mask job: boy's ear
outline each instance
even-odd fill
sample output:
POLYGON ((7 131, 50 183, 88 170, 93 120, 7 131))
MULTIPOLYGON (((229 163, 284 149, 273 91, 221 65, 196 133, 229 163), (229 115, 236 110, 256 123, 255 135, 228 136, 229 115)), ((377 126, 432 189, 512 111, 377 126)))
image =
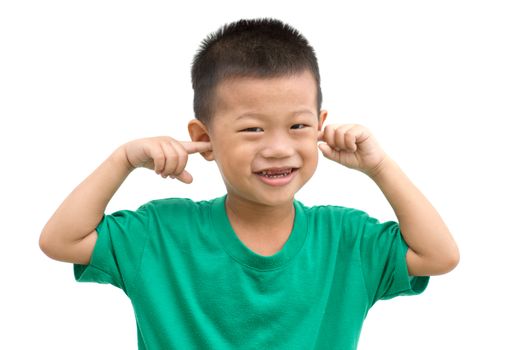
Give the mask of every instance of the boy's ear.
MULTIPOLYGON (((210 142, 210 138, 208 129, 204 123, 197 119, 192 119, 188 124, 188 129, 192 142, 210 142)), ((210 161, 214 160, 213 150, 205 152, 200 153, 206 160, 210 161)))
POLYGON ((319 131, 323 130, 322 129, 328 113, 327 110, 321 110, 319 116, 318 132, 319 131))

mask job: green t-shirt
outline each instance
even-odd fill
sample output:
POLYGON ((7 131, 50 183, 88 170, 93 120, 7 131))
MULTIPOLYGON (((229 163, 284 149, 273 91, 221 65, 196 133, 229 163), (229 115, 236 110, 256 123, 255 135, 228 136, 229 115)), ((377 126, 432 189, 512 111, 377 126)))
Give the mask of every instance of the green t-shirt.
POLYGON ((369 309, 377 300, 421 293, 426 287, 430 277, 409 277, 405 257, 407 248, 396 222, 381 223, 358 210, 335 206, 321 206, 307 207, 295 199, 295 219, 292 232, 282 249, 272 256, 258 255, 245 246, 235 234, 227 218, 224 196, 213 200, 196 202, 189 199, 166 199, 149 202, 135 211, 121 211, 105 216, 97 228, 99 235, 89 265, 74 265, 75 279, 84 282, 110 283, 122 289, 131 300, 136 317, 139 349, 356 349, 363 322, 369 309))

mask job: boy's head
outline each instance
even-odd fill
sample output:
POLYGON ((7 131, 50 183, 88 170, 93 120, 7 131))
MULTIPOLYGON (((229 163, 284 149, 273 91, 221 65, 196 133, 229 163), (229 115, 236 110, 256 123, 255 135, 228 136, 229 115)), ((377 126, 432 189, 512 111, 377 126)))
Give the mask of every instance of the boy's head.
POLYGON ((195 91, 194 106, 197 119, 190 120, 188 128, 193 141, 211 141, 212 150, 202 154, 208 160, 215 160, 223 177, 230 199, 235 198, 272 206, 289 202, 297 191, 310 179, 316 168, 318 160, 317 138, 327 115, 327 111, 320 111, 321 97, 317 62, 313 50, 297 31, 276 20, 243 20, 226 26, 206 39, 195 57, 192 71, 193 87, 195 91))

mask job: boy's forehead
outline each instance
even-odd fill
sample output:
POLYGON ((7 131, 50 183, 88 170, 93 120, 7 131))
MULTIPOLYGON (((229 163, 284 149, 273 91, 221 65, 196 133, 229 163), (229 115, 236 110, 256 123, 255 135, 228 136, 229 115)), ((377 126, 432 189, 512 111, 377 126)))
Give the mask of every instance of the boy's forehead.
POLYGON ((278 109, 309 110, 314 114, 316 109, 316 84, 312 75, 303 73, 299 75, 267 78, 241 77, 228 79, 219 83, 216 90, 215 99, 216 112, 240 114, 250 113, 263 113, 264 110, 278 109))

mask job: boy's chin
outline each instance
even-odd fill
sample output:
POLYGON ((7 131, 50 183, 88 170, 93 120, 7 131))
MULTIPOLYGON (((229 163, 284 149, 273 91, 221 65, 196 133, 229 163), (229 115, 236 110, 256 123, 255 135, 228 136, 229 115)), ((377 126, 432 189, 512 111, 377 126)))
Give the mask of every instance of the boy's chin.
POLYGON ((270 192, 265 193, 261 194, 255 194, 254 199, 257 203, 261 205, 274 207, 286 205, 293 202, 295 196, 298 191, 298 189, 294 191, 284 191, 280 193, 270 192))

